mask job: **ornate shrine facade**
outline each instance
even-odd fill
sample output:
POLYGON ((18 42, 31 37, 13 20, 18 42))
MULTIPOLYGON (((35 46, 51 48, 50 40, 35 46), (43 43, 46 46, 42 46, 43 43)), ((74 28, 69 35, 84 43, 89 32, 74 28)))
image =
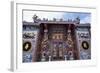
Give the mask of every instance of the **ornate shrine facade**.
POLYGON ((90 25, 89 23, 83 24, 78 23, 80 22, 72 21, 49 21, 27 22, 24 21, 23 24, 23 62, 34 62, 51 61, 60 61, 77 60, 84 60, 91 59, 91 36, 90 25))

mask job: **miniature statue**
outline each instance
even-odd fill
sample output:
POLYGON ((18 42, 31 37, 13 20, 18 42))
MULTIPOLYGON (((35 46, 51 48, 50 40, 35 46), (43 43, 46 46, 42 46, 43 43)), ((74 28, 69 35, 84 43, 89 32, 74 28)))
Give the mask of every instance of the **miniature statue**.
POLYGON ((76 23, 79 24, 80 24, 80 18, 78 16, 76 19, 76 23))
POLYGON ((32 18, 33 18, 34 23, 37 23, 38 17, 35 13, 32 18))

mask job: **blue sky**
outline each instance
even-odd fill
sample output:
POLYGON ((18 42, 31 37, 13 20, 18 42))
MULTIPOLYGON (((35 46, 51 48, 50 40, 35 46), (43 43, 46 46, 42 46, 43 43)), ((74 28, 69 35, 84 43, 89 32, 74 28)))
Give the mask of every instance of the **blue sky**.
POLYGON ((80 17, 80 23, 91 23, 91 13, 77 12, 57 12, 43 11, 24 11, 23 14, 23 20, 25 21, 32 22, 33 20, 32 21, 32 17, 35 13, 40 19, 47 18, 49 19, 47 20, 53 20, 53 18, 55 18, 59 20, 61 18, 64 20, 72 19, 73 20, 78 17, 80 17))
POLYGON ((73 20, 77 17, 81 18, 80 19, 80 22, 83 23, 90 23, 91 21, 91 14, 89 13, 83 13, 79 12, 81 13, 77 12, 79 13, 74 12, 70 12, 68 13, 64 13, 63 18, 66 19, 72 19, 73 20))

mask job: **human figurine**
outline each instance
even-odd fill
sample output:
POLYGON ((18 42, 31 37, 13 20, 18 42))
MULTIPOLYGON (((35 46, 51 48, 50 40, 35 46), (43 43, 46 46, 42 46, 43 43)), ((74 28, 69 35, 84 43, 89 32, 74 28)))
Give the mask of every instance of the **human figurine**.
POLYGON ((64 56, 64 60, 67 60, 68 55, 66 53, 64 56))
POLYGON ((42 56, 41 61, 46 61, 46 52, 44 51, 42 51, 42 56))
POLYGON ((73 54, 73 52, 71 51, 68 52, 69 60, 73 60, 74 59, 73 54))
POLYGON ((68 48, 67 46, 64 50, 64 60, 68 60, 68 48))

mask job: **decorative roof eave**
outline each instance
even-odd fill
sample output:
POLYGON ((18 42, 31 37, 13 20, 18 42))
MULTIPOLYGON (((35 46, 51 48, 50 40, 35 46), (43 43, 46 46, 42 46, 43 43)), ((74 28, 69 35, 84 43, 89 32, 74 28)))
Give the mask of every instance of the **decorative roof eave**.
POLYGON ((90 26, 91 28, 90 23, 86 23, 82 24, 75 24, 75 27, 86 27, 90 28, 90 26))
MULTIPOLYGON (((76 22, 72 22, 62 21, 40 21, 36 23, 32 22, 23 22, 23 25, 34 25, 47 24, 77 24, 76 22)), ((78 25, 79 25, 80 24, 78 24, 78 25)))
POLYGON ((38 23, 30 22, 23 21, 23 25, 30 25, 39 26, 41 24, 67 24, 65 25, 69 24, 73 24, 77 27, 82 27, 80 26, 85 27, 90 27, 90 23, 88 23, 80 24, 82 23, 78 24, 76 22, 72 22, 62 21, 39 21, 38 23))
POLYGON ((62 21, 40 21, 39 24, 43 24, 41 23, 46 24, 76 24, 76 22, 72 22, 62 21))

